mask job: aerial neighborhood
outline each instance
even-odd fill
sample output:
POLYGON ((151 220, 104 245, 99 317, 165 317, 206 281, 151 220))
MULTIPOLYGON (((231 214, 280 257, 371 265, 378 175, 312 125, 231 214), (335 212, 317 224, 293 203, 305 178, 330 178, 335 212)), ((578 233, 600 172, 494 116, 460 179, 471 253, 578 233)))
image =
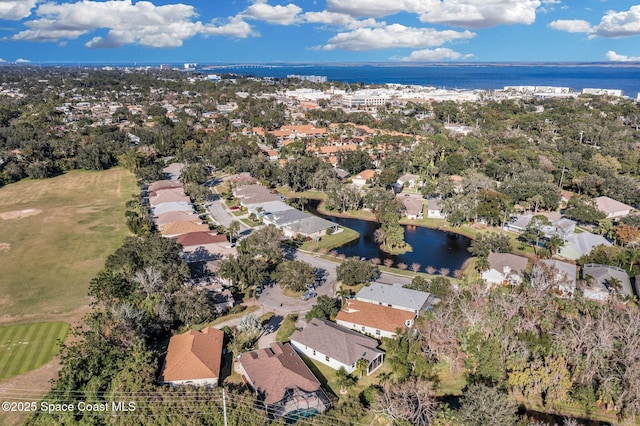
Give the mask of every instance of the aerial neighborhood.
MULTIPOLYGON (((88 224, 87 235, 117 226, 97 223, 99 208, 119 206, 120 237, 100 262, 81 295, 87 317, 78 318, 82 329, 64 349, 61 371, 44 399, 73 394, 75 404, 88 402, 94 394, 113 402, 118 395, 147 395, 137 403, 138 415, 190 424, 189 413, 208 413, 201 424, 264 424, 277 423, 462 425, 491 424, 479 417, 483 409, 496 414, 495 424, 538 424, 534 413, 551 413, 572 421, 628 422, 640 416, 640 337, 638 303, 640 287, 640 105, 614 91, 574 92, 566 88, 515 86, 497 90, 452 90, 388 84, 358 85, 302 76, 279 79, 149 68, 41 70, 15 67, 0 79, 0 192, 76 176, 84 186, 107 173, 119 173, 112 201, 106 203, 107 191, 90 190, 75 210, 94 214, 67 227, 88 224)), ((87 412, 32 414, 27 424, 90 422, 87 412)), ((0 255, 8 256, 21 247, 0 226, 0 255)), ((2 215, 17 221, 36 216, 26 204, 2 215)), ((0 295, 0 307, 14 298, 0 295)), ((30 189, 29 195, 50 190, 30 189)))

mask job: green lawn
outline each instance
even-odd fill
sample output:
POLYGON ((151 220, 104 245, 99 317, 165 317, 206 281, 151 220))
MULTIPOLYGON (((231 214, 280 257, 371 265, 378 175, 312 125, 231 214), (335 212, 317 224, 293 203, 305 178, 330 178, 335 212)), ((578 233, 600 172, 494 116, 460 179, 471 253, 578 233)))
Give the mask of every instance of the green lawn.
POLYGON ((73 171, 54 178, 42 180, 25 180, 0 188, 0 270, 2 274, 0 281, 0 321, 10 323, 58 320, 88 304, 87 292, 90 280, 103 268, 106 257, 121 245, 128 232, 124 216, 125 204, 138 189, 133 175, 122 169, 117 168, 101 172, 73 171))
POLYGON ((0 372, 0 379, 4 379, 18 375, 42 366, 52 359, 57 353, 60 347, 59 343, 65 339, 69 329, 69 324, 62 322, 49 322, 45 323, 25 324, 0 327, 0 372))
POLYGON ((276 341, 281 342, 287 342, 292 334, 296 331, 295 323, 298 317, 297 315, 293 314, 289 314, 283 321, 280 327, 277 332, 276 337, 276 341))
POLYGON ((316 251, 327 252, 333 249, 341 246, 360 237, 360 235, 357 231, 343 227, 343 231, 328 235, 322 236, 319 241, 307 241, 301 245, 301 249, 316 252, 316 251))

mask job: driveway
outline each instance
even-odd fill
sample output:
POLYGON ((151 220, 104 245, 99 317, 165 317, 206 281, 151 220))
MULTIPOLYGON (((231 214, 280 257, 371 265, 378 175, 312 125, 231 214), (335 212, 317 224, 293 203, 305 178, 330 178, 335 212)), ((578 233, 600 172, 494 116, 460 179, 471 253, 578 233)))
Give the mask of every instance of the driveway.
POLYGON ((230 212, 227 209, 224 203, 221 199, 217 199, 212 201, 207 204, 207 208, 210 213, 217 223, 228 229, 232 221, 237 220, 240 224, 240 230, 242 231, 247 229, 248 227, 230 212))

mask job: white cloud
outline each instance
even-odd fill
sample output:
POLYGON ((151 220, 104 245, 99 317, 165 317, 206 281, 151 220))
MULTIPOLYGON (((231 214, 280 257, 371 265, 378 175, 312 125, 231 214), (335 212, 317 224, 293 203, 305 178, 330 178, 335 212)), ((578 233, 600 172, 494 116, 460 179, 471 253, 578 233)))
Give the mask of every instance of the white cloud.
POLYGON ((602 18, 600 23, 593 30, 593 34, 596 35, 606 37, 620 37, 640 35, 640 5, 634 5, 636 6, 631 6, 629 10, 621 12, 610 11, 602 18))
POLYGON ((5 59, 1 58, 0 59, 0 63, 6 63, 7 61, 5 59))
POLYGON ((263 1, 259 1, 248 7, 243 13, 244 16, 257 20, 264 21, 272 24, 287 25, 293 24, 296 20, 297 16, 303 9, 298 6, 291 3, 285 6, 280 5, 272 6, 263 1))
POLYGON ((103 2, 87 0, 81 2, 60 4, 47 3, 39 6, 35 12, 38 18, 24 23, 29 28, 12 36, 11 40, 38 41, 57 41, 77 38, 99 29, 108 29, 106 37, 95 37, 85 44, 86 47, 97 48, 117 47, 129 44, 138 44, 144 46, 166 48, 181 46, 185 40, 198 34, 211 35, 223 35, 244 38, 251 34, 251 27, 239 17, 231 18, 227 24, 218 25, 214 22, 206 25, 194 20, 197 16, 193 6, 178 4, 159 6, 147 1, 140 1, 134 4, 131 0, 114 1, 110 0, 103 2))
POLYGON ((640 62, 640 56, 632 57, 634 56, 628 56, 616 53, 615 51, 608 51, 606 54, 606 58, 608 61, 623 62, 640 62))
POLYGON ((500 25, 523 24, 531 24, 535 22, 536 10, 540 5, 540 0, 452 0, 448 1, 430 0, 430 6, 419 15, 422 22, 445 24, 469 28, 485 28, 500 25))
POLYGON ((582 20, 557 20, 550 23, 549 26, 550 27, 557 30, 562 31, 573 33, 587 33, 591 32, 591 25, 589 22, 582 20))
POLYGON ((402 61, 439 61, 447 59, 457 60, 458 59, 467 59, 474 56, 470 54, 464 54, 460 53, 448 48, 437 48, 435 49, 425 49, 411 52, 409 56, 399 59, 402 61))
POLYGON ((640 5, 630 6, 629 11, 623 11, 619 12, 613 11, 608 11, 601 19, 600 23, 595 26, 591 26, 588 22, 580 20, 561 20, 555 21, 550 24, 551 27, 558 30, 572 32, 581 32, 586 33, 591 37, 599 36, 612 38, 632 36, 640 35, 640 5))
POLYGON ((381 17, 396 14, 403 11, 412 12, 416 12, 421 9, 420 0, 327 0, 327 11, 342 13, 355 17, 381 17))
POLYGON ((31 11, 35 6, 39 0, 0 0, 0 19, 7 20, 19 20, 27 17, 31 15, 31 11))
POLYGON ((30 63, 31 61, 27 59, 19 58, 20 59, 16 59, 15 63, 30 63))
POLYGON ((541 4, 541 0, 401 0, 327 0, 327 7, 329 11, 348 14, 355 17, 381 17, 396 14, 402 12, 415 13, 419 15, 422 22, 445 24, 470 28, 482 28, 505 24, 532 24, 536 17, 536 10, 541 4))
POLYGON ((379 49, 407 47, 418 48, 439 46, 445 43, 458 39, 466 39, 474 37, 476 35, 469 31, 460 32, 451 30, 443 31, 439 31, 429 28, 417 28, 407 27, 400 24, 394 24, 381 28, 362 28, 349 32, 339 33, 330 39, 326 45, 322 46, 322 50, 334 50, 339 49, 351 51, 362 51, 379 49))
POLYGON ((371 18, 359 20, 347 14, 325 11, 319 12, 306 12, 300 18, 302 22, 314 24, 315 23, 333 26, 338 26, 353 29, 364 27, 373 27, 384 26, 385 22, 377 22, 375 19, 371 18))

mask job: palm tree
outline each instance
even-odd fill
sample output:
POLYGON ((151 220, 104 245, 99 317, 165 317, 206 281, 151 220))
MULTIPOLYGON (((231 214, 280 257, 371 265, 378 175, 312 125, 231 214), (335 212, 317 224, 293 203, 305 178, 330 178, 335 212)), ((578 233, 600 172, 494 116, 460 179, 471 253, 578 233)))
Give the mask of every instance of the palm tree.
POLYGON ((363 358, 361 358, 356 361, 356 372, 358 373, 358 377, 362 378, 363 377, 368 374, 369 361, 363 358))
POLYGON ((356 378, 346 372, 346 370, 343 366, 339 368, 336 374, 337 378, 336 383, 340 388, 340 394, 346 394, 349 388, 352 388, 356 383, 356 378))
POLYGON ((231 243, 233 243, 234 238, 237 236, 240 230, 240 222, 236 220, 233 220, 230 224, 227 230, 230 240, 231 243))
POLYGON ((548 240, 545 245, 545 246, 549 252, 550 256, 552 256, 557 253, 560 247, 564 246, 564 241, 559 235, 555 234, 553 234, 548 240))
POLYGON ((490 268, 490 264, 487 257, 486 256, 482 256, 477 258, 475 263, 475 267, 478 272, 482 272, 487 270, 490 268))
POLYGON ((347 289, 342 289, 342 288, 336 292, 336 296, 340 298, 341 304, 341 306, 344 306, 345 299, 350 296, 351 296, 351 290, 347 289))
POLYGON ((375 230, 373 235, 374 239, 375 242, 381 245, 386 245, 386 236, 385 232, 381 229, 377 229, 375 230))

